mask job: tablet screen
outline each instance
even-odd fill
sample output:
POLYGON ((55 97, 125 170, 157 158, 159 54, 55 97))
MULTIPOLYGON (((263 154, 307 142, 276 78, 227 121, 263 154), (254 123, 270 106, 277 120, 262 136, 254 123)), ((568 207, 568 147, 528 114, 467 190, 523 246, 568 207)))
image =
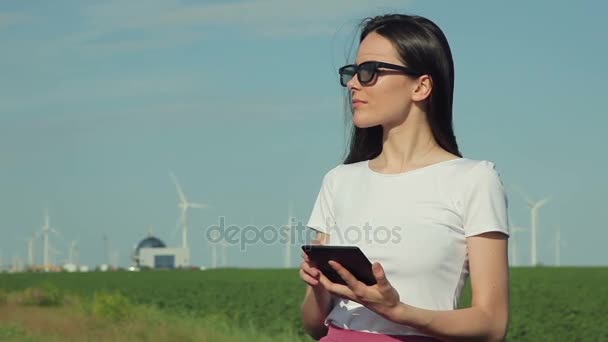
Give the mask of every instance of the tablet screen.
POLYGON ((328 263, 329 260, 334 260, 344 267, 359 280, 369 286, 377 284, 372 272, 371 263, 361 250, 356 246, 342 246, 320 245, 305 245, 301 248, 308 256, 311 262, 330 280, 335 283, 346 285, 345 281, 339 275, 328 263))

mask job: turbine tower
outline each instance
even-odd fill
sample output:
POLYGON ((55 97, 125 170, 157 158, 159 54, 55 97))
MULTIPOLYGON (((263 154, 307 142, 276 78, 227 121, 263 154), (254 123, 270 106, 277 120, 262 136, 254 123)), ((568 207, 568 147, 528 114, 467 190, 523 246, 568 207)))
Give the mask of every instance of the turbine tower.
POLYGON ((35 263, 34 256, 34 240, 36 237, 36 235, 34 235, 29 238, 25 239, 22 240, 25 241, 27 248, 28 261, 27 266, 29 267, 33 267, 35 263))
POLYGON ((109 245, 107 233, 102 235, 103 244, 104 260, 103 262, 104 264, 109 266, 110 263, 109 258, 109 245))
POLYGON ((188 234, 187 221, 187 210, 190 208, 195 208, 200 209, 207 208, 206 204, 188 202, 187 198, 184 193, 176 176, 170 171, 170 176, 174 183, 179 197, 179 201, 178 206, 180 210, 180 222, 182 229, 182 248, 187 252, 186 264, 189 264, 188 234))
POLYGON ((518 264, 518 260, 517 255, 518 257, 517 238, 516 240, 515 234, 523 232, 527 229, 524 228, 519 226, 511 226, 510 231, 511 231, 513 235, 512 244, 512 266, 517 266, 518 264))
MULTIPOLYGON (((64 254, 60 251, 51 246, 49 246, 49 253, 59 256, 64 254)), ((52 262, 52 260, 51 262, 49 258, 49 262, 53 263, 52 262)))
POLYGON ((225 239, 222 239, 221 244, 221 248, 222 266, 225 267, 227 266, 227 256, 226 249, 227 247, 225 239))
POLYGON ((526 202, 530 210, 531 224, 531 250, 530 254, 531 258, 531 266, 537 266, 537 244, 536 240, 537 232, 537 211, 550 200, 549 196, 538 201, 534 201, 530 199, 530 197, 525 194, 523 190, 518 187, 514 188, 519 192, 526 202))
POLYGON ((211 248, 211 259, 212 257, 211 263, 211 267, 213 268, 217 268, 217 250, 216 243, 212 243, 211 248))
POLYGON ((49 236, 51 232, 59 235, 59 232, 58 232, 50 226, 50 218, 48 213, 48 209, 45 209, 44 216, 44 223, 42 228, 40 232, 43 236, 44 241, 43 252, 43 269, 48 272, 50 263, 49 254, 52 248, 49 241, 49 236))
MULTIPOLYGON (((217 242, 212 242, 210 239, 209 241, 211 252, 211 268, 217 268, 217 242)), ((219 234, 221 233, 217 232, 217 234, 212 234, 214 235, 210 237, 215 240, 215 239, 220 237, 219 234)), ((215 231, 212 232, 215 233, 215 231)))
POLYGON ((114 268, 119 268, 120 252, 115 250, 111 252, 110 257, 110 266, 114 268))
POLYGON ((72 240, 68 251, 68 263, 76 265, 78 264, 76 260, 77 260, 77 256, 76 258, 78 251, 77 242, 76 240, 72 240))
POLYGON ((48 212, 48 209, 45 209, 44 224, 42 230, 43 237, 44 241, 43 250, 43 267, 45 271, 48 271, 49 259, 49 242, 50 224, 50 220, 48 212))
POLYGON ((291 249, 293 229, 293 225, 292 221, 293 215, 293 204, 290 200, 288 208, 288 222, 287 226, 288 232, 287 237, 288 235, 288 240, 285 245, 284 265, 285 269, 291 267, 291 249))
POLYGON ((561 247, 566 245, 566 244, 561 238, 561 234, 560 227, 556 225, 555 230, 556 228, 555 237, 555 265, 557 266, 561 266, 561 247))

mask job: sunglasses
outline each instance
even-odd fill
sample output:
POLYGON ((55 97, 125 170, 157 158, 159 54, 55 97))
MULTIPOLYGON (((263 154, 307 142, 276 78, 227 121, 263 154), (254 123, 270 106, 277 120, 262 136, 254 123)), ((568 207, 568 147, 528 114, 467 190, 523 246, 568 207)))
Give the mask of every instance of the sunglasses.
POLYGON ((390 73, 388 70, 380 70, 380 68, 393 70, 405 74, 413 76, 420 76, 422 74, 410 68, 403 66, 387 63, 375 61, 368 61, 358 65, 354 64, 346 65, 340 68, 339 67, 340 82, 343 87, 347 87, 347 83, 356 75, 358 80, 361 85, 368 85, 374 80, 377 74, 390 73))

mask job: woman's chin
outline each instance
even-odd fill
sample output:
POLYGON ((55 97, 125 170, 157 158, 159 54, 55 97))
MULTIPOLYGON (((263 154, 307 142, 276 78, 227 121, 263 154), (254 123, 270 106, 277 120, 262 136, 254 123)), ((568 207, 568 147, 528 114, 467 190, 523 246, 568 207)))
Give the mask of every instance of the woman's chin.
POLYGON ((353 123, 356 127, 361 128, 366 128, 375 126, 379 124, 379 123, 374 120, 370 120, 368 116, 361 112, 355 112, 353 118, 353 123))

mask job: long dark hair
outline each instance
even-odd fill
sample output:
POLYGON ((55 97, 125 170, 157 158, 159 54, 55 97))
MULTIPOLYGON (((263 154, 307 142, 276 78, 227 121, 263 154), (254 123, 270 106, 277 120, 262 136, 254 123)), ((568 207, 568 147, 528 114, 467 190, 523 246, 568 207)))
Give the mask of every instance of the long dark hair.
MULTIPOLYGON (((361 22, 362 28, 359 41, 360 44, 368 34, 374 32, 389 40, 397 51, 401 60, 405 65, 431 77, 433 86, 430 96, 426 100, 427 118, 432 133, 439 146, 451 153, 462 157, 457 144, 452 125, 452 112, 454 81, 454 66, 451 52, 447 39, 439 27, 427 18, 417 16, 398 14, 389 14, 365 19, 361 22)), ((381 153, 383 142, 383 129, 381 125, 365 128, 358 128, 353 123, 349 152, 343 164, 349 164, 375 158, 381 153)), ((349 109, 350 118, 352 114, 349 109)))

